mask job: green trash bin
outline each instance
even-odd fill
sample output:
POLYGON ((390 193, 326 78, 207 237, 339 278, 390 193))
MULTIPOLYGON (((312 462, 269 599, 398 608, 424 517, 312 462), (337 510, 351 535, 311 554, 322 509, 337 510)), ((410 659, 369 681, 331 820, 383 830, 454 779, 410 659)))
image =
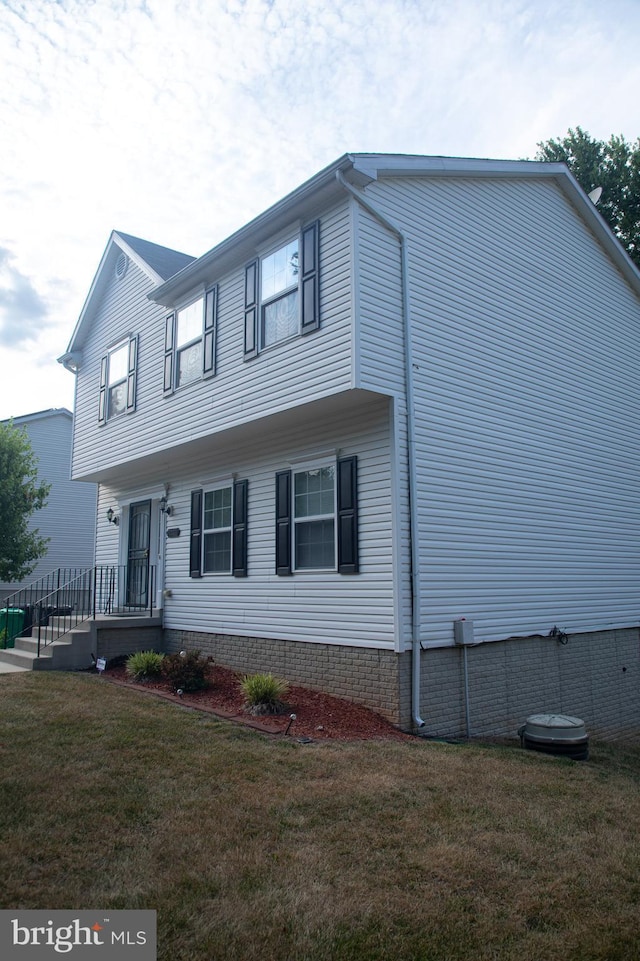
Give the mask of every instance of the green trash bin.
POLYGON ((0 610, 0 648, 14 648, 15 644, 15 638, 22 634, 24 627, 25 613, 24 609, 18 608, 4 608, 0 610))

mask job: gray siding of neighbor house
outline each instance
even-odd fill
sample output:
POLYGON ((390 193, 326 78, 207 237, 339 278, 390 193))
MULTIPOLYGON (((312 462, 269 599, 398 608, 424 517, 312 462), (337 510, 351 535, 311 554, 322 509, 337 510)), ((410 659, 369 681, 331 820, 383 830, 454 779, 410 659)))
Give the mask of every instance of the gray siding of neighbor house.
POLYGON ((50 538, 47 554, 37 564, 33 572, 20 583, 0 584, 0 598, 28 585, 57 568, 87 568, 92 566, 94 556, 96 521, 96 485, 71 481, 72 415, 68 410, 59 409, 15 418, 14 425, 26 429, 34 453, 38 459, 38 479, 51 483, 51 490, 45 507, 33 515, 30 521, 31 529, 37 528, 42 536, 50 538))
MULTIPOLYGON (((640 360, 640 302, 559 188, 551 181, 441 178, 388 179, 370 184, 365 194, 402 228, 408 240, 416 409, 416 435, 422 591, 421 637, 425 646, 452 644, 454 618, 473 619, 478 641, 547 632, 555 625, 571 633, 637 625, 640 572, 640 516, 637 509, 640 469, 638 368, 640 360)), ((382 241, 377 241, 380 286, 386 290, 393 324, 397 277, 382 241)), ((376 373, 388 352, 384 338, 375 338, 381 360, 369 356, 363 370, 376 373)), ((373 289, 370 301, 381 300, 373 289)))
MULTIPOLYGON (((351 298, 351 224, 347 200, 320 216, 320 330, 270 347, 251 360, 244 360, 244 260, 224 276, 211 275, 207 284, 218 284, 218 325, 216 374, 163 397, 164 323, 169 310, 146 300, 154 284, 132 263, 122 281, 118 281, 111 270, 109 282, 86 339, 78 381, 78 425, 74 457, 74 476, 96 476, 113 465, 129 464, 161 451, 177 451, 181 444, 341 391, 352 387, 351 298), (97 429, 100 360, 107 348, 129 333, 140 337, 136 412, 115 418, 97 429)), ((176 306, 186 305, 204 291, 201 286, 176 306)))

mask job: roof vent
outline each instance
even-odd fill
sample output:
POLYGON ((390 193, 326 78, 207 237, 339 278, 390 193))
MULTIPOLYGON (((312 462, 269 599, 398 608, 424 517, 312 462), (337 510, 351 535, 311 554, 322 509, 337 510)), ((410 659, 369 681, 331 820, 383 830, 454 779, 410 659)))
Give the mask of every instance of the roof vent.
POLYGON ((129 262, 129 259, 123 251, 118 258, 116 262, 115 269, 115 275, 118 280, 122 280, 126 274, 129 262))

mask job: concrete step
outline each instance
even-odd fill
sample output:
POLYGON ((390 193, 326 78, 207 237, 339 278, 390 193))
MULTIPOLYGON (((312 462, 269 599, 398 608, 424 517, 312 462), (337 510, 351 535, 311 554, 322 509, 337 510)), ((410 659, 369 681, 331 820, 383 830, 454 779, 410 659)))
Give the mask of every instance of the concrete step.
POLYGON ((0 659, 0 675, 4 674, 29 671, 30 668, 23 666, 16 665, 11 663, 2 661, 0 659))
POLYGON ((0 651, 0 661, 20 665, 32 670, 83 670, 92 666, 91 647, 92 638, 89 630, 74 630, 61 638, 45 643, 45 637, 41 631, 40 655, 38 659, 38 637, 24 637, 16 638, 14 648, 0 651))
MULTIPOLYGON (((0 662, 4 664, 11 665, 26 670, 42 669, 42 667, 36 666, 38 660, 50 662, 53 658, 45 657, 37 658, 37 654, 33 652, 9 648, 0 650, 0 662)), ((51 668, 51 664, 46 664, 44 669, 51 668)))

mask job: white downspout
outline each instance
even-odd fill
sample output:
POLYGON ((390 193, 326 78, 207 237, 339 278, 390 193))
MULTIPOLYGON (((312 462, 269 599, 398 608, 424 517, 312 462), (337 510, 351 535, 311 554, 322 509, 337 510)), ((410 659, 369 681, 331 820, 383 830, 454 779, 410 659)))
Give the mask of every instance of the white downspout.
POLYGON ((386 229, 396 236, 400 243, 401 263, 402 308, 407 416, 407 435, 409 479, 408 488, 411 560, 412 608, 411 638, 412 642, 412 718, 415 728, 421 728, 426 724, 420 715, 420 690, 421 643, 419 635, 420 625, 420 576, 417 505, 416 501, 417 477, 415 458, 415 405, 414 401, 412 341, 410 325, 408 262, 407 253, 407 241, 404 233, 383 214, 359 191, 346 181, 341 171, 336 171, 336 177, 345 190, 386 229))

